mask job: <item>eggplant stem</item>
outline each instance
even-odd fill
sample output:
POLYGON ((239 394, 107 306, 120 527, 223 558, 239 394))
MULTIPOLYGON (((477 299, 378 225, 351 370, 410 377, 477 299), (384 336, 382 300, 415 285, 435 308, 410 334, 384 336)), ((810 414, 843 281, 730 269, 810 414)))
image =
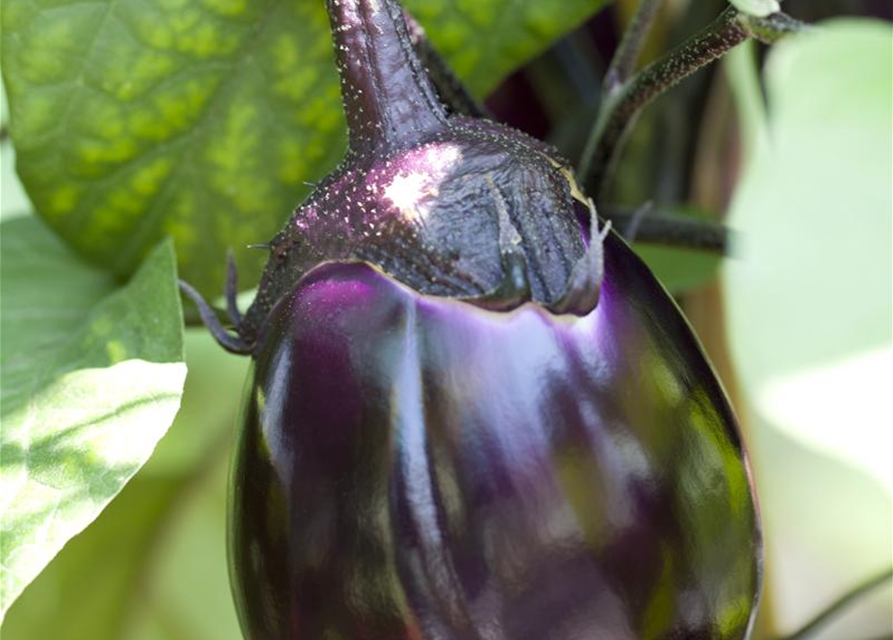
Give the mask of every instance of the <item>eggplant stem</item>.
POLYGON ((221 323, 216 313, 197 290, 183 280, 178 280, 180 290, 196 304, 201 318, 203 322, 220 346, 229 352, 238 355, 250 355, 253 350, 253 345, 248 343, 240 336, 231 334, 221 323))
POLYGON ((886 570, 867 579, 839 598, 793 634, 776 639, 778 640, 805 640, 815 634, 851 605, 864 596, 893 578, 893 568, 886 570))
POLYGON ((790 33, 807 30, 808 26, 779 12, 762 19, 743 13, 730 6, 711 24, 677 48, 628 79, 618 88, 604 97, 580 161, 578 174, 583 177, 583 182, 596 197, 601 194, 613 170, 628 133, 641 111, 656 98, 703 67, 725 55, 730 50, 751 38, 771 43, 790 33))
POLYGON ((348 123, 350 152, 357 154, 375 152, 412 143, 445 126, 447 114, 413 47, 402 10, 395 0, 326 0, 334 39, 336 60, 341 78, 341 91, 348 123))

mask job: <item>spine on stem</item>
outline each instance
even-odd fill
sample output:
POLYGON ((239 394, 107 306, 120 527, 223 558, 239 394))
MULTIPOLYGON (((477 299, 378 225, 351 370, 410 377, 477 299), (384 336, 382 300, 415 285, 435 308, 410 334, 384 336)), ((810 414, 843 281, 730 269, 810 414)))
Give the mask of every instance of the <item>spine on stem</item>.
POLYGON ((348 122, 351 153, 382 152, 410 144, 422 137, 445 126, 447 114, 414 51, 401 8, 394 0, 326 0, 335 41, 336 59, 341 79, 341 90, 348 122))

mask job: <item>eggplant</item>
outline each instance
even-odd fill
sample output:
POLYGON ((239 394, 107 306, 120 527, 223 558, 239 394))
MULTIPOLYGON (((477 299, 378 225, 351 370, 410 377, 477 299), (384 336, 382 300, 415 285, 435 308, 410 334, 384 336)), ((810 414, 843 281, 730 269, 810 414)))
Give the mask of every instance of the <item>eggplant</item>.
POLYGON ((740 640, 749 636, 761 583, 761 534, 749 464, 729 402, 701 347, 673 300, 619 236, 599 224, 594 205, 576 184, 570 165, 546 144, 504 126, 445 107, 414 51, 396 0, 328 0, 349 131, 350 149, 342 165, 320 184, 274 239, 256 300, 243 319, 230 298, 235 335, 225 332, 199 297, 205 319, 225 349, 252 355, 231 477, 229 532, 230 577, 244 635, 249 640, 740 640))
POLYGON ((530 302, 508 312, 486 310, 466 302, 421 294, 365 263, 328 263, 313 270, 273 309, 254 359, 233 470, 232 506, 229 523, 232 579, 246 638, 295 640, 333 638, 381 640, 500 639, 741 639, 747 634, 758 593, 760 538, 748 468, 729 403, 684 319, 655 279, 622 241, 612 234, 605 241, 605 272, 598 305, 588 316, 557 316, 530 302))

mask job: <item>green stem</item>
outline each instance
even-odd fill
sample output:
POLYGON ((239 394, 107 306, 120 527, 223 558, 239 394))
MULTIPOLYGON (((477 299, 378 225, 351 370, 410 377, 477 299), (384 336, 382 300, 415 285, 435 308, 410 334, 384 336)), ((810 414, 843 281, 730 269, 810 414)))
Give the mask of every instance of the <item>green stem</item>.
POLYGON ((756 18, 729 7, 710 25, 676 49, 639 72, 606 98, 601 107, 580 164, 579 173, 585 183, 596 196, 600 194, 615 164, 625 138, 640 112, 657 97, 706 65, 722 57, 730 50, 751 38, 766 42, 774 42, 784 35, 805 28, 800 23, 780 13, 764 18, 756 18))
POLYGON ((829 606, 797 631, 790 635, 777 640, 804 640, 817 632, 857 600, 893 578, 893 569, 889 569, 868 579, 858 585, 829 606))
POLYGON ((610 220, 615 229, 631 241, 677 247, 725 255, 729 253, 731 242, 731 234, 728 228, 719 223, 695 219, 677 214, 648 212, 643 214, 635 211, 608 208, 604 213, 605 219, 610 220), (633 239, 628 238, 626 232, 634 228, 633 239))
POLYGON ((748 33, 750 37, 765 44, 774 44, 784 37, 794 33, 800 33, 813 29, 810 25, 801 22, 783 13, 779 12, 763 18, 759 18, 744 14, 739 14, 739 20, 742 26, 748 33))
POLYGON ((612 59, 604 79, 604 88, 606 96, 618 92, 632 74, 640 57, 649 33, 664 0, 641 0, 632 19, 626 29, 622 39, 612 59))

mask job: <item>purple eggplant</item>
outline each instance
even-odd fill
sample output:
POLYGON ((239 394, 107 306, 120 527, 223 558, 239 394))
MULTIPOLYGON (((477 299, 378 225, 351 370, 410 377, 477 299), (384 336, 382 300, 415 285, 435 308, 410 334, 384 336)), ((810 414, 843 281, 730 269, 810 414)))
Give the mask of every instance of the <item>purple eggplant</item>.
POLYGON ((328 0, 350 134, 350 150, 342 166, 320 184, 269 245, 271 254, 256 300, 243 319, 230 303, 236 334, 225 333, 204 303, 204 316, 223 346, 253 358, 233 465, 229 531, 231 580, 245 638, 252 640, 741 640, 749 634, 760 585, 761 541, 753 486, 735 418, 719 382, 677 306, 623 240, 599 226, 594 206, 576 185, 569 164, 542 142, 444 104, 418 59, 396 0, 328 0))
POLYGON ((615 235, 606 239, 604 276, 599 304, 590 314, 557 316, 530 302, 508 312, 483 310, 467 302, 422 295, 365 263, 330 263, 312 270, 272 311, 256 353, 234 466, 230 533, 232 579, 247 639, 315 639, 424 640, 741 639, 747 634, 759 584, 759 532, 747 466, 730 409, 715 376, 680 313, 649 272, 615 235))

